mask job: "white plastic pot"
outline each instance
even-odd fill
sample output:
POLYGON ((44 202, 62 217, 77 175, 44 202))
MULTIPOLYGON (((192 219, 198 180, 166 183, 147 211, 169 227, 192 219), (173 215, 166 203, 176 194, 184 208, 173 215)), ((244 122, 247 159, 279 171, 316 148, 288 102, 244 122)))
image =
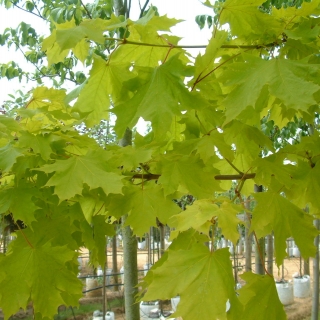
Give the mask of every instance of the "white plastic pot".
POLYGON ((177 308, 178 303, 179 305, 180 300, 180 296, 175 296, 177 297, 171 298, 171 306, 173 311, 176 312, 177 308))
POLYGON ((293 289, 293 285, 292 282, 284 281, 286 282, 276 282, 276 287, 280 301, 283 305, 288 305, 293 303, 294 301, 293 289))
POLYGON ((141 249, 145 249, 146 243, 145 241, 141 241, 143 242, 138 242, 138 249, 143 250, 141 249))
MULTIPOLYGON (((97 280, 94 278, 86 278, 86 289, 88 290, 96 288, 99 286, 97 280)), ((102 295, 102 288, 87 292, 86 293, 86 297, 97 297, 102 295)))
POLYGON ((120 269, 121 278, 121 282, 123 285, 124 281, 124 267, 123 265, 120 269))
POLYGON ((110 311, 108 311, 107 313, 106 311, 105 320, 115 320, 115 316, 114 312, 110 311))
POLYGON ((293 287, 294 297, 300 298, 304 298, 309 297, 311 292, 310 281, 310 277, 309 275, 305 275, 301 277, 297 277, 293 278, 293 287))
POLYGON ((292 255, 295 257, 300 257, 300 252, 298 247, 294 247, 292 251, 292 255))
POLYGON ((140 318, 143 319, 147 319, 149 318, 149 314, 153 311, 159 310, 159 302, 157 301, 146 302, 142 301, 141 303, 140 301, 140 318))

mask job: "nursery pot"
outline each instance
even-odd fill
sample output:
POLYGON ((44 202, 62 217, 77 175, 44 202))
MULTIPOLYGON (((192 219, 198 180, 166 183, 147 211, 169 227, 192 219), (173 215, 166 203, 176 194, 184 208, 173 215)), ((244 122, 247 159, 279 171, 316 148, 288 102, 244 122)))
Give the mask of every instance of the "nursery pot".
POLYGON ((300 252, 298 247, 294 247, 292 250, 292 255, 295 257, 300 257, 300 252))
POLYGON ((176 312, 178 303, 180 302, 180 296, 175 296, 177 297, 171 298, 171 303, 172 309, 175 313, 176 312))
MULTIPOLYGON (((97 280, 94 278, 86 278, 86 290, 88 290, 96 288, 99 286, 97 280)), ((86 297, 100 297, 102 294, 102 288, 87 292, 86 293, 86 297)))
POLYGON ((284 281, 279 281, 281 282, 276 282, 276 287, 280 301, 283 305, 288 305, 293 303, 294 301, 293 289, 293 285, 292 282, 284 281))
POLYGON ((121 282, 123 285, 124 281, 124 267, 123 265, 120 269, 121 278, 121 282))
POLYGON ((115 320, 115 316, 114 312, 110 311, 108 311, 107 313, 106 311, 105 320, 115 320))
POLYGON ((293 280, 293 287, 294 297, 301 298, 305 298, 310 296, 311 289, 310 288, 310 277, 309 275, 305 275, 301 277, 294 277, 293 280))
POLYGON ((158 309, 159 311, 159 303, 158 301, 154 301, 146 302, 142 301, 141 303, 140 301, 140 318, 143 319, 148 319, 151 312, 156 312, 158 309))

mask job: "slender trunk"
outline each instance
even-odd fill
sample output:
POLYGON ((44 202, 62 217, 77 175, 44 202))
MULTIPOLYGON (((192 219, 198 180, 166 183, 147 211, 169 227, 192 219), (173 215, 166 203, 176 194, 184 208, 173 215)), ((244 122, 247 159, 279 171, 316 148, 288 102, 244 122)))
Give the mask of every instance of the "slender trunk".
POLYGON ((123 228, 122 232, 123 236, 123 242, 124 264, 124 289, 125 305, 125 309, 126 319, 135 320, 140 320, 140 313, 139 304, 135 302, 135 297, 138 292, 138 278, 137 255, 137 240, 132 231, 131 226, 125 226, 125 223, 127 216, 122 217, 123 224, 123 228))
POLYGON ((264 238, 260 238, 259 240, 258 238, 258 243, 256 243, 255 258, 255 270, 256 274, 264 275, 265 273, 264 264, 265 266, 265 240, 264 238))
MULTIPOLYGON (((311 320, 318 320, 319 308, 319 236, 315 237, 316 255, 313 262, 313 294, 312 309, 311 320)), ((315 227, 319 230, 320 224, 320 220, 316 219, 314 222, 315 227)))
POLYGON ((310 261, 308 257, 307 259, 303 259, 303 274, 306 275, 310 275, 310 265, 309 261, 310 261))
MULTIPOLYGON (((255 260, 255 269, 257 274, 261 274, 261 275, 265 274, 265 267, 264 269, 265 263, 265 239, 263 238, 259 239, 258 240, 258 244, 256 241, 255 260)), ((262 186, 255 185, 254 187, 254 191, 257 192, 263 192, 263 190, 262 186)))
POLYGON ((118 287, 117 284, 119 283, 118 278, 118 274, 117 257, 117 239, 115 234, 112 239, 112 263, 113 277, 115 286, 114 287, 114 291, 118 291, 118 287))
MULTIPOLYGON (((251 219, 250 214, 246 212, 245 215, 245 270, 246 272, 251 271, 252 271, 252 242, 253 234, 249 232, 251 223, 251 219)), ((249 210, 250 210, 250 202, 248 198, 245 202, 246 209, 249 210)))
POLYGON ((273 275, 273 235, 271 234, 267 236, 267 270, 270 275, 273 275))
MULTIPOLYGON (((140 320, 140 313, 139 304, 135 302, 135 297, 138 292, 138 278, 137 255, 137 240, 132 231, 130 226, 126 226, 125 223, 127 215, 122 217, 122 227, 123 244, 124 266, 124 289, 125 307, 126 319, 135 320, 140 320)), ((119 144, 122 148, 132 144, 132 131, 127 128, 125 133, 123 137, 119 142, 119 144)))
POLYGON ((150 265, 151 263, 151 247, 150 232, 147 235, 146 240, 148 241, 146 242, 147 248, 147 252, 148 250, 147 257, 147 264, 150 265))
POLYGON ((105 320, 106 310, 107 301, 106 286, 106 267, 107 263, 104 264, 103 273, 103 320, 105 320))
POLYGON ((165 250, 165 227, 164 225, 160 223, 159 225, 160 239, 160 257, 164 254, 165 250))

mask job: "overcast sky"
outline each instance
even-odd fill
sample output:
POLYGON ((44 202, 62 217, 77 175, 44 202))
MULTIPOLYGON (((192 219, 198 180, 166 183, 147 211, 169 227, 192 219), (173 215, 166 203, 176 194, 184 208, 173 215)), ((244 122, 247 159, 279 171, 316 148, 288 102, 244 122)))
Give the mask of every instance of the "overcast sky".
MULTIPOLYGON (((149 2, 158 8, 160 15, 167 14, 169 18, 183 19, 185 21, 172 28, 172 33, 176 35, 185 38, 179 43, 192 45, 207 44, 211 32, 206 28, 200 31, 195 21, 195 16, 202 14, 212 14, 211 9, 202 5, 199 0, 154 0, 149 2)), ((38 32, 42 29, 44 34, 48 33, 48 28, 42 20, 31 14, 15 8, 7 10, 0 5, 0 35, 4 32, 5 28, 11 27, 16 28, 21 21, 28 23, 38 32)), ((18 62, 24 70, 34 70, 33 65, 26 63, 21 53, 13 49, 9 51, 6 47, 0 47, 0 63, 7 63, 10 61, 18 62)), ((29 90, 35 83, 26 84, 20 82, 14 79, 9 81, 5 79, 0 79, 0 103, 7 99, 7 93, 13 93, 17 89, 22 89, 29 90)), ((138 0, 132 0, 131 18, 135 20, 139 14, 138 0)), ((141 4, 145 2, 141 0, 141 4)))

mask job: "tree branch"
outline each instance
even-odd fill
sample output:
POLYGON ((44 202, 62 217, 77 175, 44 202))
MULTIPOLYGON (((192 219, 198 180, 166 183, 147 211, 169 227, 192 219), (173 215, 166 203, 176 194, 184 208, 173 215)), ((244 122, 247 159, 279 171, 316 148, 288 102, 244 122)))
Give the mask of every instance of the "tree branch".
POLYGON ((88 10, 88 9, 85 5, 82 0, 80 0, 80 2, 82 6, 86 12, 89 18, 92 19, 92 17, 89 11, 88 10))
POLYGON ((146 0, 146 1, 140 12, 139 18, 142 18, 143 15, 150 0, 146 0))
MULTIPOLYGON (((230 175, 217 175, 215 176, 215 180, 243 180, 252 179, 257 175, 254 173, 242 173, 244 174, 230 175)), ((156 180, 160 178, 161 176, 160 174, 156 174, 149 173, 145 174, 135 174, 130 178, 135 179, 154 180, 156 180)))
POLYGON ((31 11, 29 11, 19 6, 13 2, 11 0, 12 5, 17 8, 25 12, 35 15, 35 16, 44 20, 48 22, 48 20, 41 15, 35 13, 31 11))

